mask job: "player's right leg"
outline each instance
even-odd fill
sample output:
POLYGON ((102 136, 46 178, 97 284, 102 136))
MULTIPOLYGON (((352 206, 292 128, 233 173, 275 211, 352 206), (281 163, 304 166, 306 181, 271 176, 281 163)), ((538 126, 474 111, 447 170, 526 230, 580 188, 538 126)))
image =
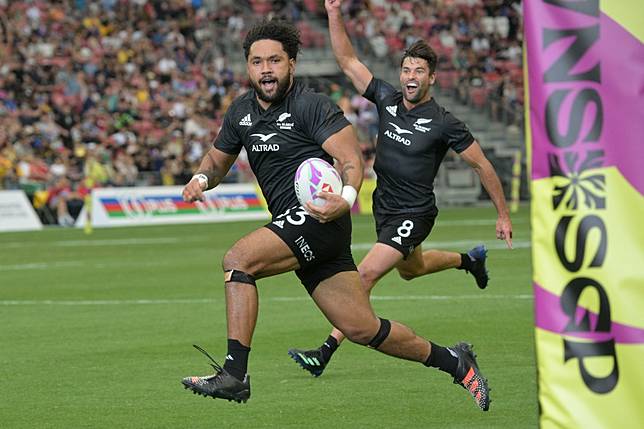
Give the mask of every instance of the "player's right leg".
MULTIPOLYGON (((392 247, 380 243, 376 243, 359 264, 358 270, 363 288, 369 294, 379 279, 389 272, 403 257, 402 253, 392 247)), ((341 330, 333 327, 332 332, 322 344, 319 348, 306 350, 294 348, 289 350, 288 352, 292 359, 302 367, 316 377, 320 376, 328 364, 333 354, 345 338, 341 330)))
POLYGON ((183 386, 200 395, 226 399, 244 403, 250 396, 250 379, 247 373, 248 357, 258 311, 258 300, 255 279, 269 276, 299 268, 298 261, 289 247, 272 231, 266 228, 260 228, 239 240, 225 255, 223 262, 225 284, 227 319, 228 347, 223 368, 202 349, 196 346, 201 351, 211 360, 215 373, 211 375, 186 377, 182 381, 183 386))
POLYGON ((465 387, 481 409, 485 411, 489 408, 489 389, 486 380, 481 373, 470 345, 462 342, 453 347, 447 348, 431 342, 417 335, 408 327, 398 322, 378 318, 371 307, 368 296, 360 285, 357 272, 341 272, 320 283, 312 294, 313 299, 330 322, 337 327, 353 342, 370 347, 391 356, 422 363, 426 366, 434 367, 451 375, 455 383, 465 387))

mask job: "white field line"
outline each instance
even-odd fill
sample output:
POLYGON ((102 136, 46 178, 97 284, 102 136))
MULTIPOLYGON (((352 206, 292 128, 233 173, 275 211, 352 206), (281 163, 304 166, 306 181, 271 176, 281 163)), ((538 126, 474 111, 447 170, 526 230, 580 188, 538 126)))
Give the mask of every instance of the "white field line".
MULTIPOLYGON (((158 237, 156 238, 136 238, 114 239, 77 240, 65 240, 48 242, 44 243, 40 242, 14 242, 4 243, 0 245, 0 249, 22 248, 39 246, 44 247, 71 247, 114 246, 145 245, 168 244, 174 244, 187 241, 195 241, 195 237, 184 238, 172 237, 158 237)), ((197 237, 201 240, 205 240, 205 237, 197 237)))
MULTIPOLYGON (((42 305, 71 306, 95 306, 118 305, 146 305, 205 304, 224 303, 224 299, 212 299, 205 298, 201 299, 149 299, 127 300, 0 300, 0 305, 7 306, 25 306, 42 305)), ((374 295, 370 298, 375 301, 445 301, 490 299, 497 300, 532 300, 533 296, 529 294, 507 295, 502 295, 498 294, 492 295, 483 293, 475 295, 388 295, 384 296, 374 295)), ((282 302, 295 302, 310 301, 311 297, 301 296, 299 297, 269 297, 261 301, 282 302)))
MULTIPOLYGON (((202 235, 197 236, 171 237, 139 238, 99 239, 82 239, 53 241, 44 243, 40 242, 23 242, 19 241, 15 242, 0 243, 0 250, 41 246, 52 247, 111 246, 138 245, 172 244, 197 241, 206 241, 210 238, 202 235)), ((496 225, 496 220, 492 218, 485 219, 445 220, 437 220, 437 226, 471 226, 496 225)), ((525 223, 523 219, 518 219, 512 223, 525 223)), ((373 225, 364 225, 367 227, 373 229, 373 225)), ((479 243, 475 241, 467 241, 467 243, 479 243)), ((359 246, 364 245, 359 242, 359 246)))
MULTIPOLYGON (((62 268, 78 267, 82 266, 94 269, 112 269, 116 267, 134 266, 143 267, 167 265, 164 261, 156 262, 152 261, 136 263, 124 261, 114 262, 102 262, 76 261, 70 261, 40 262, 32 262, 20 264, 0 264, 0 272, 15 271, 23 271, 42 270, 62 268)), ((432 241, 430 240, 423 243, 423 249, 437 249, 459 251, 466 250, 485 241, 482 240, 465 240, 443 241, 432 241)), ((504 241, 495 241, 486 243, 487 249, 506 249, 506 245, 504 241)), ((350 247, 354 250, 367 250, 372 248, 375 243, 355 243, 350 247)), ((512 246, 516 249, 531 248, 531 241, 514 241, 512 246)), ((153 242, 154 239, 149 239, 144 243, 137 244, 167 244, 170 242, 166 239, 157 242, 153 242)), ((119 241, 120 245, 124 245, 124 240, 94 240, 94 243, 106 242, 113 245, 115 241, 119 241)), ((81 246, 85 244, 83 241, 73 240, 81 246)), ((93 247, 101 244, 89 244, 93 247)), ((177 239, 173 242, 181 241, 177 239)))

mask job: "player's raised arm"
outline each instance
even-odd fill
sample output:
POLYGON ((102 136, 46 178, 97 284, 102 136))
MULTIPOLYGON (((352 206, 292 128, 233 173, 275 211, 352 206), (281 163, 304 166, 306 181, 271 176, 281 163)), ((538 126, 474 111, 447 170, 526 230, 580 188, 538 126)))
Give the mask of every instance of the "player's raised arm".
POLYGON ((492 165, 482 151, 478 142, 474 141, 469 147, 460 153, 461 157, 476 171, 480 178, 481 182, 490 196, 496 208, 498 215, 496 226, 496 234, 498 239, 505 240, 509 248, 512 248, 512 226, 501 183, 492 165))
POLYGON ((356 90, 362 95, 366 90, 373 77, 372 73, 369 70, 358 58, 354 50, 345 28, 341 10, 341 0, 325 0, 325 5, 327 12, 330 37, 333 50, 336 60, 344 74, 351 80, 356 90))
POLYGON ((203 192, 218 185, 225 176, 231 167, 238 155, 229 154, 216 148, 211 148, 206 154, 202 160, 198 170, 183 190, 182 195, 185 201, 202 201, 204 198, 203 192))

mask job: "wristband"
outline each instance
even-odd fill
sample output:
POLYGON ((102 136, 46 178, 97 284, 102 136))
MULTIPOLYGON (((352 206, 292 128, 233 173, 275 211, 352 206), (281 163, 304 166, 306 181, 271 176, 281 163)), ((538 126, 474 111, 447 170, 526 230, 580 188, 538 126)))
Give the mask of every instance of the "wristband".
POLYGON ((345 185, 342 190, 341 197, 348 203, 350 208, 352 208, 355 202, 358 193, 357 192, 355 188, 349 185, 345 185))
POLYGON ((191 180, 193 179, 197 179, 202 190, 204 190, 208 188, 209 181, 207 176, 206 175, 202 173, 198 173, 193 176, 191 180))

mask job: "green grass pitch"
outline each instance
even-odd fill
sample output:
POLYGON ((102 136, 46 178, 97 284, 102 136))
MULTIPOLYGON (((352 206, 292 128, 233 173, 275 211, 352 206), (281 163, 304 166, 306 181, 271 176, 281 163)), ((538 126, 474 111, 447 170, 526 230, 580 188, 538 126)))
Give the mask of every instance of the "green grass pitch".
MULTIPOLYGON (((491 281, 488 289, 480 292, 471 276, 455 269, 406 282, 392 272, 374 290, 373 303, 378 315, 407 323, 419 334, 447 346, 464 339, 474 343, 482 371, 490 380, 493 401, 489 413, 480 412, 465 390, 451 383, 450 376, 417 363, 398 360, 347 342, 343 344, 324 374, 317 380, 299 368, 286 354, 289 347, 317 347, 329 332, 329 326, 292 273, 258 281, 260 312, 250 358, 252 395, 247 405, 203 398, 184 390, 179 381, 183 376, 209 374, 207 360, 190 346, 197 342, 223 363, 226 344, 225 307, 220 261, 226 249, 243 235, 264 223, 254 222, 98 229, 88 236, 80 230, 52 229, 31 233, 0 234, 0 426, 4 428, 395 428, 532 428, 538 426, 533 335, 533 310, 528 209, 524 207, 513 218, 516 249, 507 251, 494 235, 495 210, 488 208, 443 209, 425 247, 463 251, 482 241, 488 245, 491 281)), ((370 216, 354 216, 354 255, 359 262, 376 238, 370 216)))

